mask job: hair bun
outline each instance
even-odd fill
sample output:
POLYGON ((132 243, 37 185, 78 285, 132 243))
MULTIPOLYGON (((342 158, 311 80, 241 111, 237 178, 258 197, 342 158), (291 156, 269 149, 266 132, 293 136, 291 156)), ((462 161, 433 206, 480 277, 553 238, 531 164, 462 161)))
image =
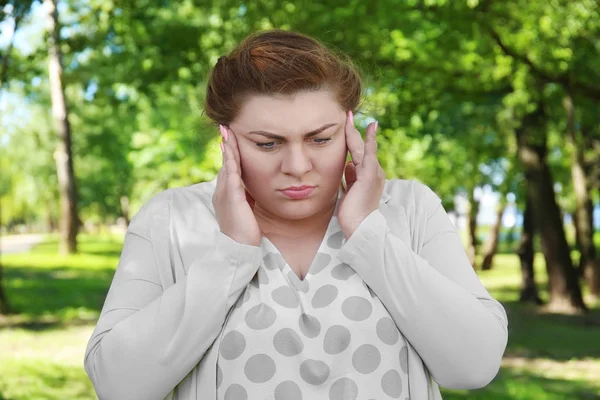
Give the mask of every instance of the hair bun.
POLYGON ((317 39, 297 32, 275 29, 255 32, 243 39, 241 43, 225 55, 220 56, 209 74, 204 102, 204 111, 208 118, 216 124, 228 124, 235 120, 245 100, 251 95, 289 95, 305 90, 330 89, 343 110, 357 110, 361 93, 361 82, 359 73, 348 56, 330 49, 317 39))

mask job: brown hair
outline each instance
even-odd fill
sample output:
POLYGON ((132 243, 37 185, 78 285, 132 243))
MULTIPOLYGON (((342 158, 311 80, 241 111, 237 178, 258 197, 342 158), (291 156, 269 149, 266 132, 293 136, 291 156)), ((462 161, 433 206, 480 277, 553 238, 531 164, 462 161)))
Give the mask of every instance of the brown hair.
POLYGON ((314 38, 295 32, 276 29, 253 33, 244 39, 229 55, 220 57, 210 74, 207 87, 205 103, 205 112, 209 119, 218 124, 228 125, 237 115, 245 98, 252 95, 260 95, 293 94, 300 91, 326 89, 332 90, 341 106, 346 110, 357 111, 361 96, 361 81, 359 73, 347 56, 333 51, 314 38))

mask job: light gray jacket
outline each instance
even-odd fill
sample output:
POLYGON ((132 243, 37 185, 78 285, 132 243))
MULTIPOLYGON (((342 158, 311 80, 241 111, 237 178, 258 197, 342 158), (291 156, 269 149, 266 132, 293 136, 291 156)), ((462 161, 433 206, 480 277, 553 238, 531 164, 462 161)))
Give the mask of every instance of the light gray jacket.
MULTIPOLYGON (((216 185, 216 178, 212 181, 163 191, 143 206, 129 225, 119 263, 95 329, 86 349, 84 366, 101 400, 216 399, 216 361, 222 333, 231 309, 257 271, 261 261, 261 247, 240 244, 221 233, 215 217, 212 198, 216 185)), ((482 285, 468 260, 457 231, 447 215, 438 196, 427 186, 415 180, 392 179, 386 181, 379 208, 366 218, 339 251, 338 259, 352 267, 380 299, 408 343, 410 400, 441 400, 439 386, 454 389, 474 389, 487 385, 498 372, 508 337, 506 311, 482 285)))

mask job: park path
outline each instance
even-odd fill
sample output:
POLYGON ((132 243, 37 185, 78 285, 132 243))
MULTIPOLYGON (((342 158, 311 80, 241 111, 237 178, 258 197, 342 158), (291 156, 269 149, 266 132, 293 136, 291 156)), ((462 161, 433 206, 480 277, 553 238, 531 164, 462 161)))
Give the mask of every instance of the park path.
POLYGON ((21 234, 19 235, 9 235, 0 237, 0 254, 13 254, 25 252, 29 250, 34 246, 42 241, 45 235, 37 234, 21 234))

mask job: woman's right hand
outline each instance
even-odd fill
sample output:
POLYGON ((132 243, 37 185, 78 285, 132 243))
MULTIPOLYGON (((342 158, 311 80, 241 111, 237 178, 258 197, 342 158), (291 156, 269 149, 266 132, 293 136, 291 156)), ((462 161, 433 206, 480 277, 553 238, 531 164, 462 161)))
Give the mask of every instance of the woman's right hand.
POLYGON ((253 246, 259 246, 262 239, 262 233, 253 211, 254 199, 246 190, 241 177, 241 169, 239 149, 237 139, 234 133, 224 126, 220 125, 221 134, 223 138, 222 148, 223 152, 223 164, 218 174, 216 189, 212 199, 217 219, 221 232, 237 242, 253 246))

